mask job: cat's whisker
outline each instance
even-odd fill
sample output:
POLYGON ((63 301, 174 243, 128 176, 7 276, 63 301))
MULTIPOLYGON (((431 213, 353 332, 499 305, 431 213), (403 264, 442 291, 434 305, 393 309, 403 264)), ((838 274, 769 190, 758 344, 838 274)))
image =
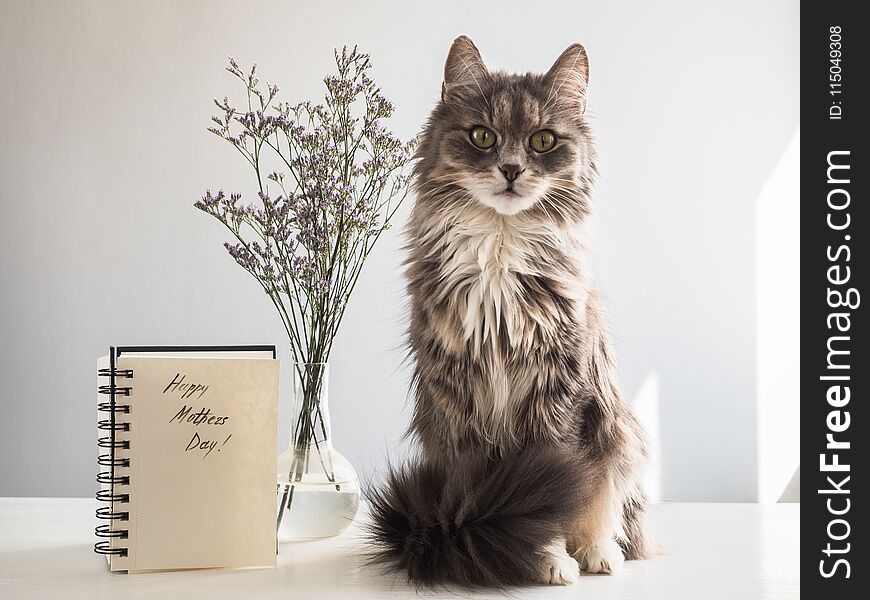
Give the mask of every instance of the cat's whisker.
POLYGON ((545 215, 550 221, 555 229, 557 230, 558 226, 548 210, 546 203, 542 202, 541 201, 540 205, 545 215))
POLYGON ((569 220, 568 211, 568 203, 576 200, 576 198, 570 196, 566 196, 559 192, 551 192, 544 195, 544 198, 548 199, 553 207, 561 218, 567 221, 569 220))
POLYGON ((418 197, 424 198, 433 196, 438 194, 452 187, 461 188, 461 186, 457 183, 452 181, 435 187, 421 190, 418 191, 418 197))
POLYGON ((451 187, 455 187, 464 189, 463 183, 465 182, 465 178, 455 179, 457 178, 452 178, 447 182, 431 188, 419 190, 420 195, 424 197, 433 195, 451 187))

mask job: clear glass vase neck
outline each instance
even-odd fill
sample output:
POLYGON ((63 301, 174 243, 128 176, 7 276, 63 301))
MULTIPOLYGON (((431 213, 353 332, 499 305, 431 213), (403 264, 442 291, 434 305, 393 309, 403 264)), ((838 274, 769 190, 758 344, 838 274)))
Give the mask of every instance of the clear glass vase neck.
POLYGON ((300 363, 293 364, 294 380, 291 405, 291 447, 302 448, 314 446, 321 448, 332 448, 332 440, 328 401, 329 393, 329 363, 300 363))

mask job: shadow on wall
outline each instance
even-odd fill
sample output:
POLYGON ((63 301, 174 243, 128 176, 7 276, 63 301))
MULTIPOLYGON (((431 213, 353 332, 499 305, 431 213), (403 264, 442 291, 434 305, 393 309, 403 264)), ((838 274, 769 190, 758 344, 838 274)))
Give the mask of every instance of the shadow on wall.
MULTIPOLYGON (((704 474, 698 485, 730 473, 715 461, 718 456, 735 456, 735 463, 751 449, 754 462, 742 464, 755 469, 755 493, 736 498, 747 501, 774 502, 799 502, 799 432, 800 412, 798 379, 799 359, 799 263, 796 259, 799 253, 799 134, 797 130, 772 170, 757 199, 755 219, 755 340, 747 341, 746 348, 755 349, 757 387, 744 410, 737 414, 742 419, 726 427, 724 423, 697 423, 688 417, 697 407, 679 413, 673 401, 686 395, 668 396, 668 390, 691 385, 699 375, 674 365, 646 373, 630 399, 651 440, 653 452, 646 483, 651 500, 667 500, 674 494, 668 483, 675 468, 687 468, 704 474), (711 430, 715 433, 710 440, 700 439, 698 431, 711 430), (709 445, 722 444, 727 446, 724 454, 709 445), (691 440, 696 446, 691 448, 686 440, 691 440)), ((706 391, 700 390, 694 401, 698 403, 728 402, 736 387, 723 376, 720 386, 706 391)), ((669 312, 678 322, 683 303, 675 301, 669 312)), ((710 361, 710 370, 724 367, 723 375, 729 366, 710 361)), ((743 361, 752 356, 749 352, 732 360, 743 361)), ((668 340, 664 338, 661 351, 666 354, 668 340)), ((667 356, 658 355, 664 364, 668 363, 667 356)), ((703 497, 703 489, 693 493, 703 497)))

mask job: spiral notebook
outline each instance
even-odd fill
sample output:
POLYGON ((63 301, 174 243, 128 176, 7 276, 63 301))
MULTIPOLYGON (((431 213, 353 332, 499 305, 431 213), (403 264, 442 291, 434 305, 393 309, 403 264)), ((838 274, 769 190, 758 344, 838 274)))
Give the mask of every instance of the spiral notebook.
POLYGON ((274 566, 276 558, 276 441, 279 368, 274 346, 231 346, 227 347, 111 347, 109 355, 98 360, 99 466, 97 500, 105 504, 97 509, 96 552, 106 555, 110 570, 131 572, 218 567, 236 568, 274 566))

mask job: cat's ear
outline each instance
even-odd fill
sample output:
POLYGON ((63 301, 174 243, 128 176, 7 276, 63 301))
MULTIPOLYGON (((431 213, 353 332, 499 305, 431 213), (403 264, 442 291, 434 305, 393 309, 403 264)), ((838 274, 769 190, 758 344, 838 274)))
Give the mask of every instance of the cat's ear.
POLYGON ((444 75, 444 81, 442 85, 442 100, 446 101, 452 91, 469 86, 480 87, 489 76, 488 70, 477 48, 469 37, 462 35, 454 40, 451 47, 445 64, 444 75))
POLYGON ((573 106, 579 106, 581 113, 585 112, 587 90, 589 79, 589 72, 588 57, 584 48, 581 44, 572 44, 558 58, 545 76, 545 80, 549 86, 551 95, 557 99, 573 106))

